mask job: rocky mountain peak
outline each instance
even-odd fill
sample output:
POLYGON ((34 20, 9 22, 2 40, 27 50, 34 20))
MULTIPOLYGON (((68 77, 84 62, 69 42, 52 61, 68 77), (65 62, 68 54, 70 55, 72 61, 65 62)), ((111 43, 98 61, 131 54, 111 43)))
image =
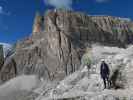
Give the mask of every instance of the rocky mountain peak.
MULTIPOLYGON (((109 16, 96 16, 86 15, 82 13, 78 12, 69 11, 57 10, 48 10, 44 17, 41 16, 39 21, 35 22, 33 31, 34 30, 39 29, 37 33, 44 32, 51 32, 60 31, 66 34, 67 35, 76 37, 77 40, 91 42, 99 43, 104 44, 116 46, 122 46, 124 45, 133 43, 133 24, 130 19, 126 18, 115 17, 109 16), (40 28, 36 28, 40 25, 41 25, 40 28), (39 25, 35 23, 40 23, 39 25), (43 21, 40 21, 41 20, 43 21)), ((37 37, 37 34, 36 35, 37 37)))
MULTIPOLYGON (((124 47, 128 45, 133 43, 133 38, 132 23, 130 20, 118 18, 117 17, 105 16, 96 16, 86 15, 82 13, 72 11, 56 10, 48 10, 45 14, 44 16, 37 14, 36 15, 34 22, 32 35, 22 41, 18 42, 16 46, 15 54, 11 57, 10 57, 8 61, 13 64, 12 65, 12 69, 11 67, 12 72, 19 74, 36 74, 40 77, 50 80, 60 80, 64 78, 66 76, 74 72, 82 67, 81 64, 81 59, 83 55, 88 47, 88 44, 91 48, 91 44, 96 43, 109 46, 117 46, 124 47)), ((2 73, 5 73, 8 68, 9 64, 7 63, 3 65, 2 73)), ((13 76, 15 76, 14 73, 13 76)))

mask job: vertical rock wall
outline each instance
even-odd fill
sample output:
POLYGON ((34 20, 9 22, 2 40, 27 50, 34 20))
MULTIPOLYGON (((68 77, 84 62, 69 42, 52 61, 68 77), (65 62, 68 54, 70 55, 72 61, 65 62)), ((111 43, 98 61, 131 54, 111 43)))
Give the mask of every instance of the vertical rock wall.
MULTIPOLYGON (((44 16, 37 15, 33 26, 33 32, 31 36, 24 40, 17 43, 16 51, 13 57, 13 59, 16 65, 17 74, 36 74, 40 77, 43 77, 44 79, 53 80, 60 80, 64 78, 65 76, 70 74, 79 69, 80 67, 82 55, 83 55, 86 48, 86 44, 90 44, 97 43, 104 45, 113 46, 126 46, 127 44, 131 44, 133 39, 133 33, 132 29, 133 23, 130 21, 123 21, 123 19, 115 19, 117 18, 102 16, 104 17, 90 16, 78 12, 66 11, 62 11, 58 10, 54 11, 49 10, 44 16), (114 26, 118 26, 117 25, 121 27, 115 27, 118 32, 117 32, 113 30, 114 26)), ((7 63, 5 66, 8 65, 7 63)), ((3 71, 4 73, 4 68, 3 71)))
POLYGON ((3 47, 4 46, 0 45, 0 71, 4 63, 4 58, 3 47))

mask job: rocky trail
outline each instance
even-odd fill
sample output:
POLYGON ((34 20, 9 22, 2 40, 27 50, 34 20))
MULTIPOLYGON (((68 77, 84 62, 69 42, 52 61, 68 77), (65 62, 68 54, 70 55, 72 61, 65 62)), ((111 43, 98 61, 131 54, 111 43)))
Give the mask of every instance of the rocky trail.
MULTIPOLYGON (((115 48, 105 47, 100 47, 95 45, 92 52, 94 58, 96 58, 94 64, 92 64, 89 70, 89 72, 87 67, 82 67, 77 71, 69 75, 62 80, 58 82, 50 82, 52 81, 44 80, 42 77, 40 85, 36 88, 29 91, 32 91, 32 93, 28 95, 23 94, 23 92, 19 92, 22 93, 18 95, 14 95, 17 97, 21 97, 21 99, 19 100, 23 100, 21 96, 25 96, 25 100, 132 100, 133 95, 132 82, 133 75, 132 74, 133 69, 132 66, 132 61, 131 56, 132 58, 132 53, 131 53, 133 48, 132 46, 126 49, 115 48), (118 77, 116 84, 117 82, 120 86, 122 82, 122 85, 125 87, 123 88, 116 89, 114 88, 108 89, 104 89, 103 86, 103 82, 100 76, 99 70, 100 71, 99 67, 101 63, 100 60, 97 62, 97 59, 101 59, 102 59, 104 58, 109 65, 111 70, 111 75, 112 75, 114 70, 116 70, 118 65, 122 65, 122 73, 119 73, 123 76, 122 77, 118 77), (96 54, 95 48, 99 48, 99 54, 96 54), (95 57, 97 55, 104 55, 100 57, 102 58, 95 57), (126 84, 125 82, 125 78, 123 77, 126 77, 126 84), (30 95, 32 98, 28 99, 30 95), (35 95, 34 98, 32 96, 33 94, 35 95), (125 55, 126 51, 128 54, 125 55), (111 53, 112 55, 107 55, 111 53), (110 51, 107 50, 110 49, 110 51), (110 63, 111 61, 111 65, 110 63)), ((12 96, 10 94, 9 98, 13 96, 13 93, 12 96)), ((20 79, 24 80, 23 79, 23 76, 22 78, 20 77, 20 79)), ((22 83, 21 85, 23 86, 24 84, 22 83)), ((13 100, 17 100, 18 99, 13 99, 13 100)), ((16 81, 12 81, 10 82, 14 82, 16 81)), ((32 83, 28 83, 26 84, 30 84, 32 83)), ((14 80, 18 80, 19 78, 17 79, 14 80)), ((25 76, 24 76, 25 78, 27 77, 25 76)), ((10 85, 7 86, 10 87, 10 85)), ((31 81, 26 81, 29 82, 31 81)), ((35 86, 31 87, 32 88, 35 86)), ((4 99, 7 100, 9 99, 4 99)))
POLYGON ((124 100, 122 99, 127 98, 127 100, 131 99, 133 94, 132 92, 133 90, 128 91, 130 90, 127 89, 123 90, 124 89, 118 89, 118 90, 111 88, 113 89, 103 89, 103 83, 99 76, 99 74, 95 73, 91 74, 89 77, 89 79, 87 75, 85 75, 89 72, 81 72, 83 71, 74 73, 75 78, 71 78, 71 80, 69 76, 69 78, 62 81, 61 80, 60 84, 56 86, 58 87, 49 90, 49 95, 47 96, 45 95, 48 91, 46 90, 41 93, 37 98, 36 100, 68 100, 124 100), (81 79, 82 74, 83 76, 81 79))
MULTIPOLYGON (((100 76, 99 70, 100 62, 93 65, 92 66, 88 71, 87 67, 83 67, 85 68, 79 70, 68 76, 61 81, 54 87, 48 90, 44 90, 37 98, 36 100, 76 100, 132 100, 133 95, 132 82, 132 72, 131 61, 127 58, 130 58, 132 54, 130 51, 132 48, 133 47, 129 47, 129 48, 125 50, 121 49, 120 48, 118 53, 117 47, 115 50, 114 48, 112 49, 113 51, 106 51, 106 54, 110 53, 108 52, 114 52, 111 54, 116 54, 111 56, 113 58, 109 57, 110 55, 104 55, 105 58, 108 63, 111 61, 111 63, 113 64, 109 65, 111 70, 111 74, 112 76, 113 72, 118 68, 116 67, 120 65, 126 68, 123 69, 123 68, 119 70, 122 70, 121 76, 117 77, 116 84, 124 86, 125 87, 116 89, 113 87, 109 89, 104 89, 103 82, 103 81, 100 76), (125 52, 127 52, 126 50, 128 50, 128 56, 125 59, 125 52), (124 57, 121 57, 121 61, 120 59, 115 59, 120 55, 124 57), (126 78, 126 82, 125 80, 126 78)), ((105 52, 103 49, 103 47, 101 47, 101 54, 105 52)), ((109 48, 105 47, 104 46, 105 50, 109 48)), ((95 50, 95 48, 92 49, 95 50)), ((95 47, 97 48, 96 45, 95 47)), ((100 53, 100 48, 99 51, 100 53)), ((109 49, 111 50, 111 48, 109 49)))

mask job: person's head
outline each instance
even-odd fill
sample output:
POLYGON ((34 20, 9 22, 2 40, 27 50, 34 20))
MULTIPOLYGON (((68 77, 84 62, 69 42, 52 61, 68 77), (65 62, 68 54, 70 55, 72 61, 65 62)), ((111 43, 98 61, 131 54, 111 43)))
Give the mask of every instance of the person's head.
POLYGON ((105 63, 105 60, 103 59, 100 61, 103 63, 105 63))
POLYGON ((102 61, 102 63, 105 63, 105 61, 102 61))

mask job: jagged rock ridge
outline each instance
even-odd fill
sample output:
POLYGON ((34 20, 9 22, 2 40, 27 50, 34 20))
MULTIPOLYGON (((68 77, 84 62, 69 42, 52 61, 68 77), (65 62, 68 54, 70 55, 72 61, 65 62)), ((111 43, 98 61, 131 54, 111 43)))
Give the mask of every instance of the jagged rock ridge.
POLYGON ((43 31, 50 32, 60 31, 63 32, 67 35, 76 37, 77 40, 84 41, 92 42, 96 43, 96 42, 109 45, 118 46, 124 46, 124 45, 133 43, 133 24, 129 19, 109 16, 94 16, 86 15, 82 13, 67 11, 62 11, 58 10, 56 11, 48 11, 44 17, 38 17, 36 18, 36 22, 34 26, 33 33, 38 33, 34 35, 36 36, 39 32, 43 31), (41 25, 40 26, 40 27, 37 26, 41 25), (43 21, 40 21, 41 20, 43 21))
POLYGON ((86 48, 86 44, 89 44, 98 43, 107 45, 120 46, 122 47, 132 43, 133 35, 132 26, 132 22, 130 21, 126 21, 122 19, 105 16, 101 17, 95 16, 89 16, 81 13, 69 11, 62 11, 59 10, 55 11, 47 11, 47 13, 43 16, 37 15, 35 19, 35 23, 33 26, 33 31, 32 35, 28 38, 24 40, 17 43, 16 50, 15 54, 10 58, 15 62, 17 73, 18 74, 37 74, 45 79, 52 80, 58 80, 62 79, 67 75, 79 69, 80 67, 82 55, 84 54, 86 48), (114 28, 115 26, 116 30, 114 32, 114 28))

